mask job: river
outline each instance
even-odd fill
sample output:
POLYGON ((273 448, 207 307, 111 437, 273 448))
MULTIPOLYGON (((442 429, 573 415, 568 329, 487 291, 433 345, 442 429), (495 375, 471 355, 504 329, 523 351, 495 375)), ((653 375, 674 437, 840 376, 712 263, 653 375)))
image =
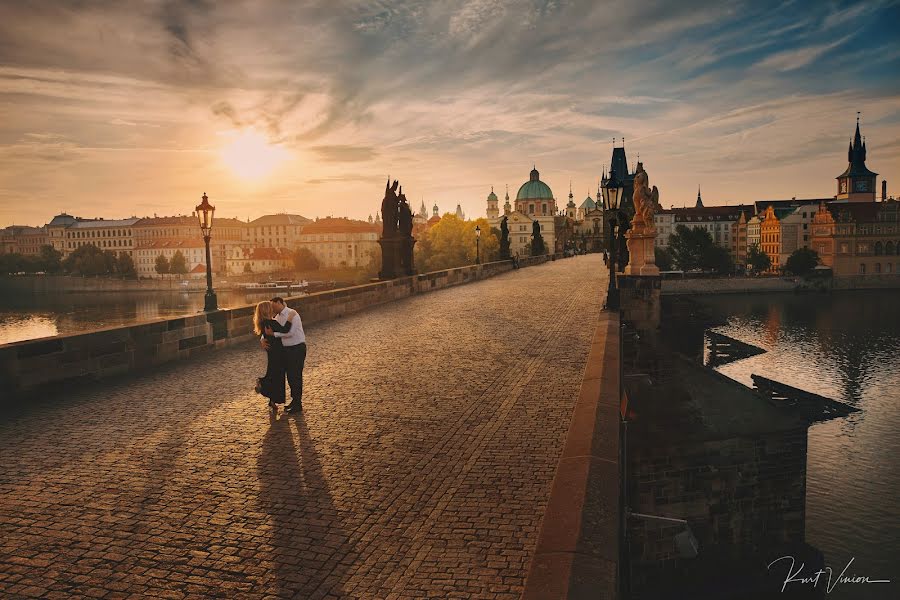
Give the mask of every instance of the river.
MULTIPOLYGON (((203 309, 205 295, 201 292, 163 291, 131 291, 88 293, 84 292, 19 294, 7 293, 0 295, 0 344, 36 338, 89 331, 95 329, 197 313, 203 309)), ((254 294, 248 294, 242 291, 222 291, 217 294, 219 307, 234 307, 253 303, 272 297, 273 291, 254 294)))
POLYGON ((892 579, 892 584, 840 585, 829 598, 896 598, 900 573, 900 409, 900 295, 895 291, 858 291, 819 295, 782 294, 709 296, 700 301, 728 323, 714 330, 764 349, 768 352, 721 366, 719 371, 752 387, 751 372, 858 407, 861 412, 813 425, 808 432, 806 519, 806 541, 825 553, 826 564, 840 573, 849 560, 855 559, 848 571, 875 579, 892 579))

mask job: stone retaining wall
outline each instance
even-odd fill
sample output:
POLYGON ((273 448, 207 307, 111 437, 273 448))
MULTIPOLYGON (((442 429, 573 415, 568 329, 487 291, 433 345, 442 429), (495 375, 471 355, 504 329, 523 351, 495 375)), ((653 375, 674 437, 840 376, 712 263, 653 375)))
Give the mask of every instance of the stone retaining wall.
MULTIPOLYGON (((182 317, 104 329, 91 332, 16 342, 0 346, 0 406, 42 392, 51 386, 67 386, 77 382, 101 380, 108 377, 139 371, 172 361, 186 359, 215 348, 249 341, 252 335, 252 318, 254 309, 253 305, 182 317)), ((288 299, 288 304, 299 311, 305 325, 351 314, 370 307, 418 294, 484 279, 514 269, 511 261, 497 261, 317 293, 288 299)), ((558 259, 561 255, 520 258, 520 268, 558 259)))
POLYGON ((877 275, 846 276, 807 280, 801 277, 790 276, 780 277, 748 277, 663 279, 661 295, 693 295, 743 293, 753 293, 873 289, 900 289, 900 274, 881 274, 877 275))
POLYGON ((572 420, 554 480, 522 598, 528 600, 615 599, 619 597, 620 538, 622 530, 620 436, 621 358, 619 313, 603 312, 596 329, 572 420))

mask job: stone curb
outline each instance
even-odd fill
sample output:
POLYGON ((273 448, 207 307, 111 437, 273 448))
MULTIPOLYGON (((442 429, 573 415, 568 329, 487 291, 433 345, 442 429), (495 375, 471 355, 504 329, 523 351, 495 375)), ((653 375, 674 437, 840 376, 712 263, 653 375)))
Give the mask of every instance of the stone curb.
POLYGON ((619 540, 621 531, 620 486, 620 334, 618 313, 603 312, 596 328, 582 383, 563 451, 557 468, 522 598, 526 600, 587 599, 614 599, 618 597, 619 540))

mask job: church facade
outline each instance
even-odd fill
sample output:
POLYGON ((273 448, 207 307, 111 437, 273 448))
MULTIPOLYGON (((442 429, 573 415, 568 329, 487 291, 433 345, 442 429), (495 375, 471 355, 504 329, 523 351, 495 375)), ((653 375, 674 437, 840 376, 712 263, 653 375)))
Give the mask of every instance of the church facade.
POLYGON ((501 219, 506 215, 510 241, 510 251, 512 255, 526 256, 531 253, 531 244, 534 221, 538 222, 547 253, 557 252, 557 225, 556 218, 558 214, 556 200, 550 187, 540 179, 540 174, 535 167, 529 174, 529 179, 521 185, 512 205, 507 191, 502 215, 498 206, 499 200, 492 188, 487 198, 486 217, 491 227, 499 229, 501 219))

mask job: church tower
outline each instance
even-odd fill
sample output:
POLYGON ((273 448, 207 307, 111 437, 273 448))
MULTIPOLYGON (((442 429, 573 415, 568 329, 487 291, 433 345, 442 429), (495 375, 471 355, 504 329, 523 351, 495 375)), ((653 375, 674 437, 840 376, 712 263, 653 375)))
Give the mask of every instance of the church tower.
POLYGON ((574 220, 576 219, 576 205, 574 202, 574 198, 572 190, 571 181, 570 182, 570 189, 568 197, 568 202, 566 206, 566 216, 574 220))
POLYGON ((491 191, 487 198, 487 207, 486 216, 490 219, 499 217, 498 198, 495 193, 492 185, 491 191))
POLYGON ((508 185, 507 183, 506 190, 505 200, 504 207, 504 215, 508 215, 512 212, 512 208, 509 197, 508 189, 508 185))
POLYGON ((698 184, 698 190, 697 199, 696 201, 695 208, 703 208, 704 206, 702 202, 702 200, 700 191, 700 187, 698 184))
POLYGON ((439 212, 439 208, 437 204, 435 203, 433 206, 433 217, 436 217, 440 218, 439 212))
POLYGON ((836 178, 838 184, 836 199, 852 202, 870 202, 875 201, 875 190, 877 174, 869 170, 865 165, 866 157, 866 144, 860 133, 858 113, 855 135, 848 149, 848 168, 836 178))

